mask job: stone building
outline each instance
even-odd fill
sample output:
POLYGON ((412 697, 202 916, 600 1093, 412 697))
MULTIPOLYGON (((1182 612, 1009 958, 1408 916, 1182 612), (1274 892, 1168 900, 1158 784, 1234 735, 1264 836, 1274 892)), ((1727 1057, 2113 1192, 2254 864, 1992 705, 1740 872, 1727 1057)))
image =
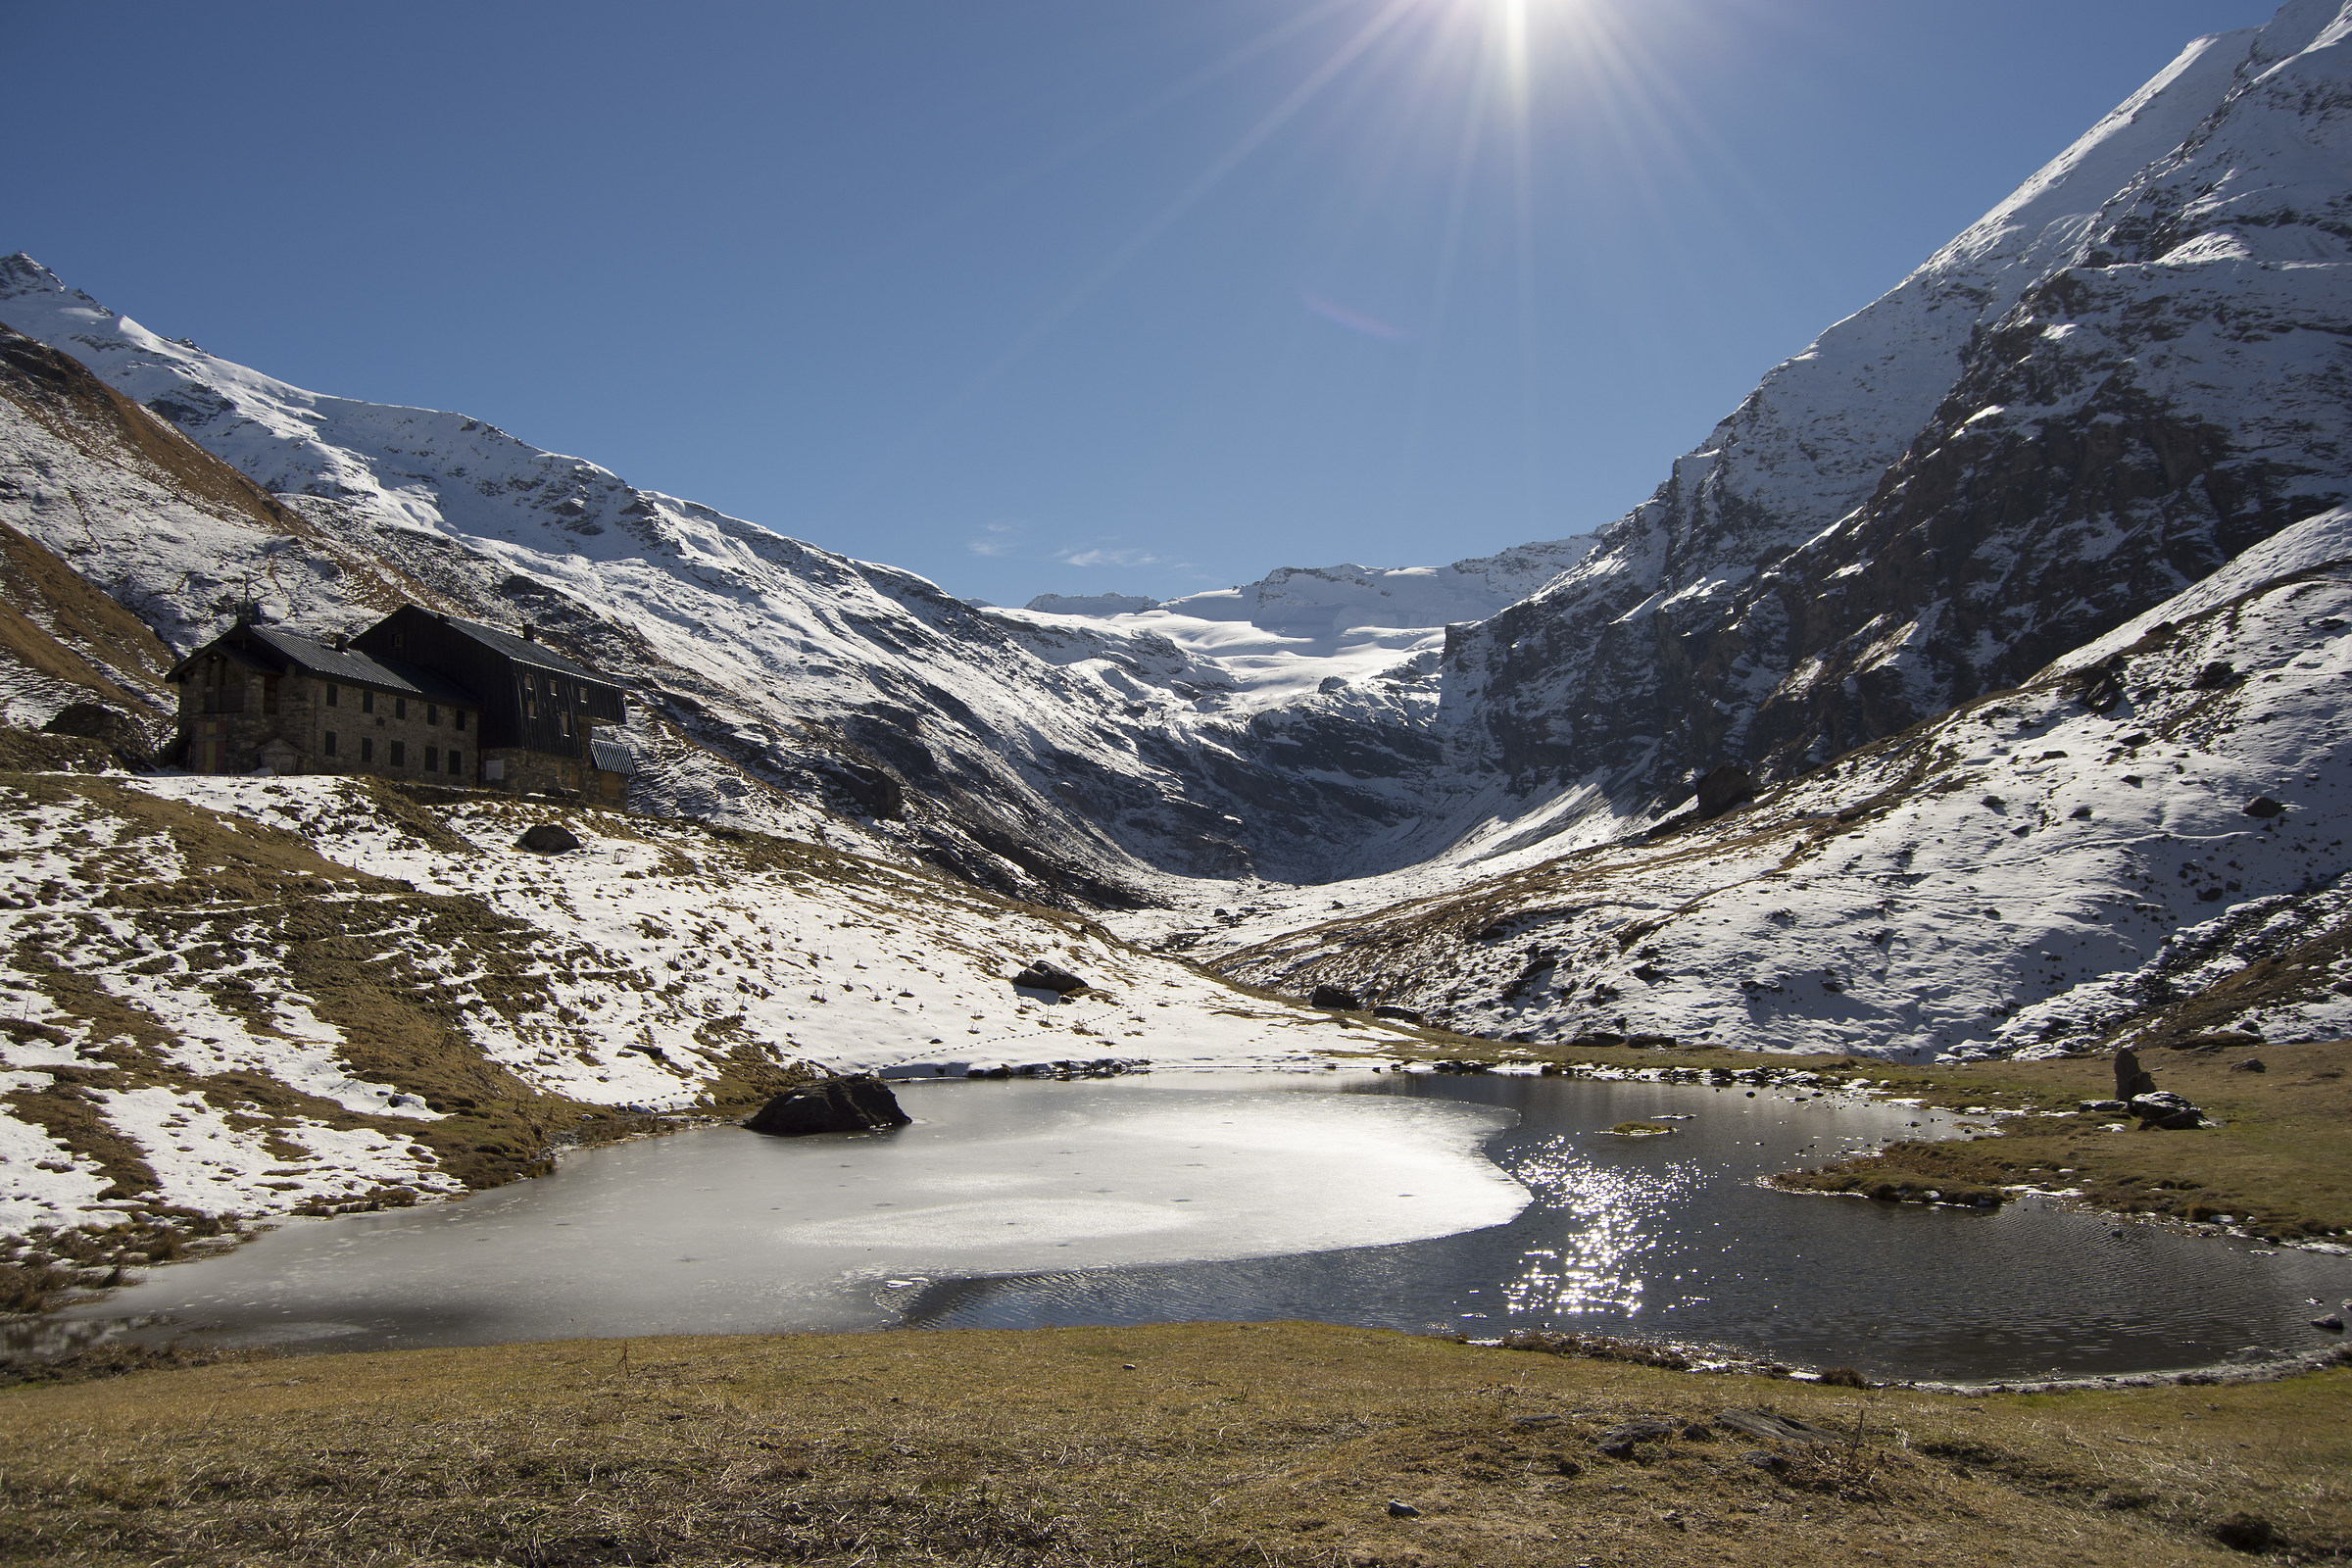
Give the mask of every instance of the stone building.
POLYGON ((243 618, 182 661, 166 677, 179 687, 179 759, 197 772, 357 773, 523 792, 584 796, 625 806, 631 763, 627 747, 594 736, 596 726, 626 721, 620 688, 538 642, 530 626, 520 636, 406 606, 355 637, 322 641, 243 618))

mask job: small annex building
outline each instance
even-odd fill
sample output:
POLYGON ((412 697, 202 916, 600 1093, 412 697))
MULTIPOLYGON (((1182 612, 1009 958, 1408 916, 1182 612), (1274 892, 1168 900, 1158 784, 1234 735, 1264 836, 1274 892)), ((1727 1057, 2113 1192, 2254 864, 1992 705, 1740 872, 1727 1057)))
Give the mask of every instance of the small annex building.
POLYGON ((353 773, 520 792, 579 796, 624 806, 633 765, 627 746, 595 736, 596 727, 626 722, 625 701, 618 685, 541 643, 527 624, 518 635, 407 605, 354 637, 313 638, 241 616, 228 630, 180 661, 166 677, 179 689, 177 758, 196 772, 353 773))

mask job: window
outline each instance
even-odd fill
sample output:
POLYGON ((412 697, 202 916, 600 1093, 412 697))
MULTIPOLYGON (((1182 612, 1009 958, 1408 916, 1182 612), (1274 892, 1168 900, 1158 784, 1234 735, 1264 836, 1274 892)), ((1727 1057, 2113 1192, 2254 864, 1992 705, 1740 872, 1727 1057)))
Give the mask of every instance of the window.
POLYGON ((438 725, 440 721, 439 710, 437 704, 428 703, 426 707, 425 722, 429 725, 438 725))
POLYGON ((334 683, 326 683, 324 689, 324 701, 326 706, 339 706, 339 687, 334 683))
POLYGON ((462 754, 458 749, 452 748, 447 755, 447 770, 452 776, 460 775, 462 771, 462 754))
POLYGON ((328 731, 323 733, 322 742, 323 756, 332 757, 337 754, 337 736, 335 732, 328 731))
POLYGON ((360 743, 360 759, 363 764, 370 764, 373 760, 374 746, 372 737, 363 737, 360 743))
POLYGON ((466 710, 460 709, 453 710, 453 727, 458 731, 463 732, 466 727, 466 710))
POLYGON ((559 714, 560 730, 564 737, 568 737, 572 734, 571 715, 567 710, 559 714))
POLYGON ((372 713, 375 710, 375 693, 371 690, 363 690, 361 697, 362 711, 366 713, 372 713))
POLYGON ((398 719, 406 719, 408 715, 408 705, 405 697, 395 697, 394 718, 398 719))
POLYGON ((423 770, 429 773, 439 771, 439 757, 438 748, 429 745, 424 748, 423 757, 423 770))
POLYGON ((389 764, 395 768, 405 766, 405 742, 401 740, 392 740, 389 744, 389 764))

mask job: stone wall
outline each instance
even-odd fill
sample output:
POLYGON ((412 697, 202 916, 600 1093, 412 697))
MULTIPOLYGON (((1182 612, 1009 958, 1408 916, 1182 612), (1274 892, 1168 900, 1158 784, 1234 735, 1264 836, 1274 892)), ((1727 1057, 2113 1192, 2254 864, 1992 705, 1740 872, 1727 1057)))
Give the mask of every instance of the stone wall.
MULTIPOLYGON (((193 680, 181 686, 179 718, 183 763, 193 771, 247 773, 264 765, 263 748, 275 739, 291 751, 290 771, 357 773, 466 785, 479 783, 481 757, 472 744, 479 732, 479 713, 333 682, 334 703, 326 701, 331 684, 309 676, 267 677, 250 673, 243 681, 241 712, 203 712, 205 690, 193 680)), ((239 699, 234 683, 222 689, 233 703, 239 699)))

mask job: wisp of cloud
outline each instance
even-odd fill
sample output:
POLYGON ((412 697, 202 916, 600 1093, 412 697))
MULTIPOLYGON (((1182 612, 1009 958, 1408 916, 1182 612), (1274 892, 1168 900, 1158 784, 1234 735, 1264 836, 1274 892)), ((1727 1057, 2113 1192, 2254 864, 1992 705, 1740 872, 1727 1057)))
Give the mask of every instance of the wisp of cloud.
POLYGON ((1401 328, 1366 314, 1329 300, 1310 292, 1301 295, 1302 303, 1311 314, 1350 331, 1379 340, 1395 342, 1409 341, 1411 334, 1401 328))

